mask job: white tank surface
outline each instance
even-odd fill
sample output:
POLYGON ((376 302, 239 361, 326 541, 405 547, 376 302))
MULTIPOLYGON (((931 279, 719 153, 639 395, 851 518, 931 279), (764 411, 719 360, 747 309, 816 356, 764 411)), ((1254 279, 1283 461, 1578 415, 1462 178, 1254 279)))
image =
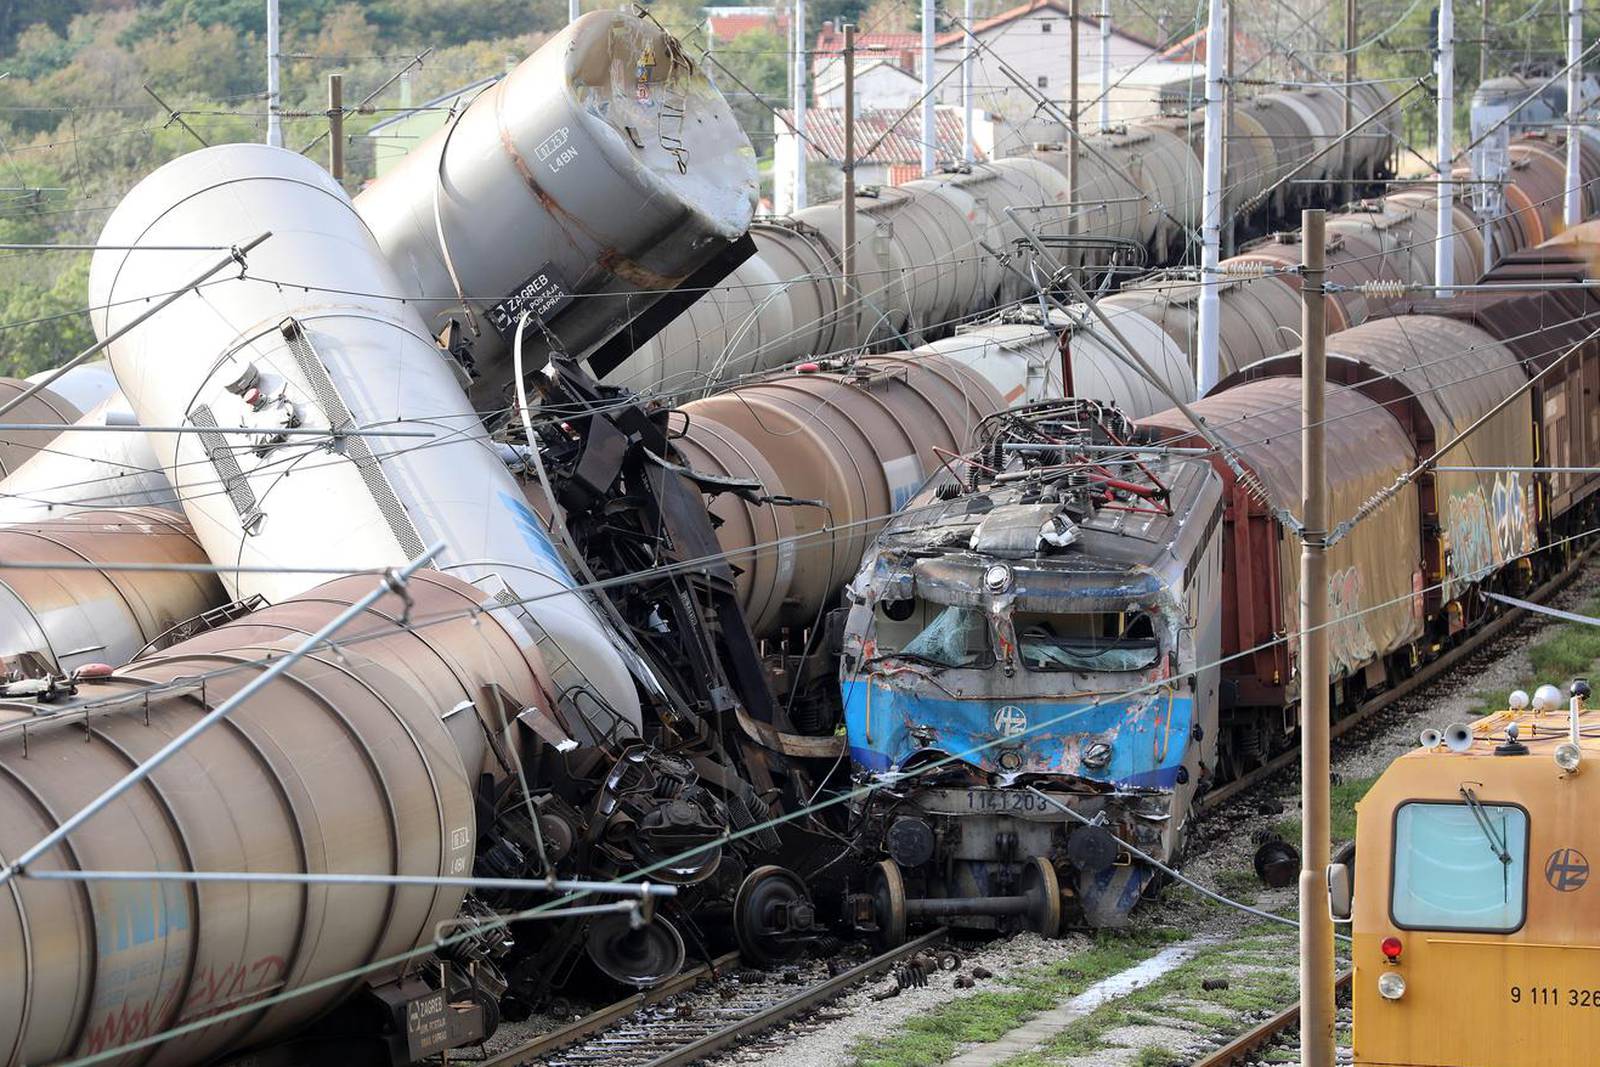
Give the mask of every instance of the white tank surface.
POLYGON ((703 72, 656 22, 626 12, 600 11, 581 16, 359 196, 356 204, 432 334, 452 319, 465 320, 481 377, 472 392, 479 405, 500 406, 512 374, 507 343, 523 308, 541 316, 552 340, 569 353, 581 354, 600 344, 747 230, 758 194, 754 152, 724 98, 703 72))
MULTIPOLYGON (((439 539, 449 546, 437 564, 502 603, 519 600, 560 693, 585 693, 584 712, 638 724, 637 693, 608 629, 576 584, 490 442, 447 357, 439 351, 346 195, 321 168, 295 153, 260 145, 236 144, 200 150, 157 169, 132 190, 107 222, 99 243, 109 246, 246 243, 265 231, 273 235, 250 253, 245 278, 232 277, 185 296, 109 347, 109 359, 134 411, 145 426, 192 426, 208 432, 248 426, 257 434, 151 434, 152 444, 211 560, 268 567, 395 566, 439 539), (433 437, 280 437, 284 427, 418 431, 433 437)), ((199 264, 180 254, 106 249, 94 255, 89 283, 95 328, 102 338, 137 314, 142 297, 177 289, 199 264)), ((235 599, 259 593, 275 604, 311 587, 319 576, 281 572, 232 574, 225 583, 235 599)))
POLYGON ((137 422, 125 397, 114 388, 111 394, 66 430, 0 482, 0 525, 45 520, 78 511, 134 507, 179 508, 178 500, 146 433, 136 431, 137 422), (123 431, 98 431, 91 427, 122 426, 123 431))
MULTIPOLYGON (((49 384, 50 391, 64 398, 81 411, 88 412, 117 392, 116 380, 108 362, 104 360, 95 360, 72 368, 49 384)), ((44 371, 27 377, 26 381, 31 385, 41 382, 55 371, 44 371)))
MULTIPOLYGON (((909 358, 925 353, 950 359, 979 373, 1010 406, 1063 396, 1065 364, 1070 363, 1073 395, 1114 403, 1135 419, 1173 406, 1171 397, 1138 372, 1126 357, 1124 348, 1089 310, 1075 305, 1066 312, 1051 311, 1048 327, 1033 312, 1007 314, 1006 321, 983 323, 913 351, 909 358)), ((1193 398, 1193 371, 1181 345, 1149 318, 1130 310, 1107 308, 1108 317, 1170 392, 1186 402, 1193 398)))

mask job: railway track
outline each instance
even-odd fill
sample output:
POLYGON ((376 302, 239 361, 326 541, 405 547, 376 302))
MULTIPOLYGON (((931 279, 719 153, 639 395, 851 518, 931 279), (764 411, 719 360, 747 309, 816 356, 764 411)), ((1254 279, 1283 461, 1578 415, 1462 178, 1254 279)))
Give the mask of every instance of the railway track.
MULTIPOLYGON (((1298 1026, 1300 1009, 1296 1003, 1193 1063, 1190 1067, 1234 1067, 1248 1062, 1251 1056, 1267 1047, 1282 1035, 1298 1026)), ((1341 992, 1349 988, 1352 971, 1346 970, 1336 975, 1335 990, 1341 992)))
POLYGON ((942 927, 836 974, 826 975, 798 989, 781 983, 774 974, 757 983, 742 982, 739 953, 731 953, 683 973, 661 985, 604 1007, 563 1028, 540 1035, 484 1061, 484 1067, 669 1067, 692 1064, 828 1002, 856 984, 878 976, 945 938, 942 927), (675 1001, 715 982, 717 997, 693 1006, 675 1001))
MULTIPOLYGON (((1447 671, 1461 664, 1521 623, 1529 615, 1525 609, 1511 609, 1498 616, 1465 640, 1399 684, 1378 694, 1332 724, 1331 736, 1336 739, 1402 699, 1415 694, 1436 681, 1447 671)), ((1202 812, 1213 810, 1256 787, 1280 772, 1296 766, 1300 758, 1299 748, 1295 744, 1252 771, 1207 793, 1195 805, 1202 812)), ((1591 546, 1576 555, 1566 568, 1537 589, 1528 599, 1542 603, 1561 590, 1577 575, 1599 546, 1591 546)))

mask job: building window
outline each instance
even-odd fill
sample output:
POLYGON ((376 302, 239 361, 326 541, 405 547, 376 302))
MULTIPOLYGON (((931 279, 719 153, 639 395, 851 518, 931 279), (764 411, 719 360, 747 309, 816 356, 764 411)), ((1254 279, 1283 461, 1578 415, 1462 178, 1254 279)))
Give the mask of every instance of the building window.
POLYGON ((1045 33, 1049 33, 1053 31, 1053 22, 1048 20, 1044 20, 1040 22, 1040 32, 1045 33))
POLYGON ((1048 76, 1038 76, 1037 81, 1037 87, 1042 88, 1048 88, 1048 76))

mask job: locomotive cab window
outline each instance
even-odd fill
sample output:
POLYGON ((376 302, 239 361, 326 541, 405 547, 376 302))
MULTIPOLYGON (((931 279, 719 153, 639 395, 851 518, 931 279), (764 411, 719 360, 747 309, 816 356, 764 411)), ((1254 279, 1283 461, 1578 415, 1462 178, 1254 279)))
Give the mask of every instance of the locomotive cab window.
POLYGON ((933 666, 980 668, 992 665, 994 661, 987 615, 980 610, 919 600, 880 605, 876 622, 877 658, 898 657, 922 662, 933 666))
POLYGON ((1519 929, 1525 918, 1528 816, 1520 806, 1479 802, 1470 790, 1462 790, 1467 802, 1412 802, 1401 805, 1395 814, 1391 918, 1401 928, 1506 933, 1519 929))
POLYGON ((1160 647, 1152 620, 1147 614, 1119 612, 1067 614, 1050 614, 1017 612, 1013 618, 1019 657, 1025 669, 1035 671, 1119 672, 1142 670, 1154 664, 1160 655, 1160 647))

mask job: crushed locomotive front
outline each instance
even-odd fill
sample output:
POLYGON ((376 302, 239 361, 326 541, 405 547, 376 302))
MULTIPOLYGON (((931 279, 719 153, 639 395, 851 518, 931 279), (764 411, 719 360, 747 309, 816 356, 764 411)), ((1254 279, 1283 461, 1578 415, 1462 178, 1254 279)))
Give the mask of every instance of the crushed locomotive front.
POLYGON ((1126 846, 1167 863, 1180 852, 1190 803, 1212 773, 1217 715, 1221 497, 1216 476, 1196 455, 1133 444, 1135 430, 1119 412, 1089 400, 1048 401, 997 414, 979 426, 977 451, 949 463, 884 529, 849 588, 841 677, 848 747, 859 791, 855 813, 860 843, 881 856, 864 921, 895 933, 921 917, 981 928, 1054 927, 1065 903, 1073 921, 1119 926, 1157 873, 1126 846))

